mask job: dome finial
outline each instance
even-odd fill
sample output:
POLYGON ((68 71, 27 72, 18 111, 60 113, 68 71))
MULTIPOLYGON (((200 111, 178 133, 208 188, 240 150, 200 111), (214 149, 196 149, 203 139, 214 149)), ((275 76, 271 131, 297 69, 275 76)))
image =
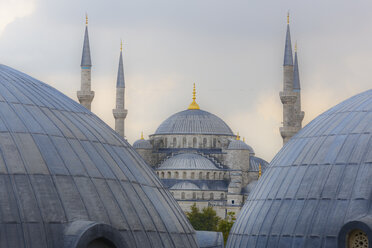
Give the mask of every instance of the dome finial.
POLYGON ((144 140, 143 133, 143 131, 141 131, 141 138, 139 139, 144 140))
POLYGON ((243 137, 243 141, 245 144, 245 137, 243 137))
POLYGON ((120 50, 122 53, 122 46, 123 44, 121 39, 120 50))
POLYGON ((236 140, 240 140, 239 132, 237 132, 236 140))
POLYGON ((88 16, 86 12, 86 26, 88 26, 88 16))
POLYGON ((259 170, 258 175, 258 179, 261 177, 262 173, 262 168, 260 163, 259 165, 259 170))
POLYGON ((196 100, 196 95, 195 82, 193 85, 193 95, 192 99, 193 99, 192 103, 189 105, 188 109, 191 110, 196 110, 200 109, 199 105, 197 104, 195 100, 196 100))
POLYGON ((296 53, 297 51, 297 40, 295 43, 295 49, 294 49, 296 53))

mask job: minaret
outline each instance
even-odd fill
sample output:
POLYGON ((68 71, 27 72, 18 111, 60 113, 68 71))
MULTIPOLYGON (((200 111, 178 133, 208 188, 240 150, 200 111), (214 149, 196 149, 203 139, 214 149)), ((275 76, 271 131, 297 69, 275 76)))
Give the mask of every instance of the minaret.
POLYGON ((81 64, 81 90, 77 92, 77 96, 80 103, 82 105, 89 110, 91 110, 91 103, 94 97, 94 91, 91 91, 91 68, 92 66, 90 52, 89 40, 88 31, 88 18, 86 15, 86 24, 84 40, 83 46, 83 50, 81 64))
POLYGON ((297 97, 296 101, 294 105, 294 111, 296 116, 295 120, 295 124, 296 132, 298 132, 302 127, 302 121, 304 117, 305 112, 301 110, 301 90, 300 83, 299 70, 297 54, 297 44, 295 44, 295 55, 294 66, 293 85, 293 91, 296 95, 297 97))
POLYGON ((113 109, 113 115, 115 119, 115 131, 120 134, 123 138, 125 138, 124 125, 124 121, 126 117, 128 112, 125 108, 125 89, 124 70, 123 66, 122 49, 122 42, 121 44, 120 51, 119 64, 117 77, 116 92, 116 109, 113 109))
POLYGON ((280 94, 280 98, 283 105, 283 127, 280 127, 280 133, 283 139, 283 145, 297 132, 295 128, 295 121, 296 117, 295 116, 294 105, 298 96, 293 92, 293 78, 294 74, 293 61, 291 41, 290 33, 289 20, 289 13, 287 16, 287 30, 286 35, 285 48, 283 68, 283 90, 280 94))

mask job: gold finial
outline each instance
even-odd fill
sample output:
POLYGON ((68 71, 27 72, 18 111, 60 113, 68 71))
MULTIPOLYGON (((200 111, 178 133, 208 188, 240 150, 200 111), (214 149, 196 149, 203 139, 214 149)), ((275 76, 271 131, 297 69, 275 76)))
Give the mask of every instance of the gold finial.
POLYGON ((237 132, 236 140, 240 140, 239 132, 237 132))
POLYGON ((88 15, 86 13, 86 25, 88 25, 88 15))
POLYGON ((122 52, 122 41, 121 39, 120 51, 122 52))
POLYGON ((288 10, 287 17, 287 24, 289 24, 289 12, 288 10))
POLYGON ((196 96, 195 83, 193 85, 193 95, 192 99, 193 99, 192 103, 189 105, 188 109, 191 110, 196 110, 200 109, 199 105, 197 104, 195 100, 196 100, 196 96))
POLYGON ((261 165, 260 163, 259 166, 258 178, 260 178, 262 174, 262 170, 261 165))
POLYGON ((243 141, 245 144, 245 137, 243 137, 243 141))
POLYGON ((295 52, 297 52, 297 40, 295 43, 295 52))
POLYGON ((141 130, 141 138, 139 139, 144 140, 143 133, 141 130))

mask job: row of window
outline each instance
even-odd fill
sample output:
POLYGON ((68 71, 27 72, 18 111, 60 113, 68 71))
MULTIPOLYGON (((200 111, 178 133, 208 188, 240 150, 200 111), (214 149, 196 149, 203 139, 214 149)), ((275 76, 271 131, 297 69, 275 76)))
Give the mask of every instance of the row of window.
POLYGON ((202 139, 196 137, 194 137, 188 142, 187 138, 185 137, 182 138, 182 142, 181 143, 181 139, 176 139, 178 138, 174 137, 173 138, 168 140, 166 136, 163 141, 163 144, 165 148, 210 148, 208 147, 216 148, 217 146, 217 140, 218 139, 214 138, 209 139, 209 143, 207 138, 202 139), (201 141, 199 142, 198 143, 198 138, 201 141))
POLYGON ((158 171, 156 172, 159 178, 164 179, 195 179, 204 180, 202 179, 211 180, 222 180, 227 177, 227 173, 225 172, 220 172, 214 171, 216 172, 204 171, 196 172, 192 171, 190 172, 185 171, 181 172, 177 171, 170 172, 172 171, 158 171))
MULTIPOLYGON (((198 196, 196 192, 192 192, 192 194, 186 194, 185 192, 181 192, 180 199, 185 200, 185 199, 196 200, 224 200, 225 198, 225 194, 221 192, 218 199, 218 195, 215 195, 212 191, 211 193, 205 192, 201 192, 198 196)), ((178 198, 176 194, 176 197, 173 191, 172 193, 173 197, 174 195, 176 199, 178 198)))

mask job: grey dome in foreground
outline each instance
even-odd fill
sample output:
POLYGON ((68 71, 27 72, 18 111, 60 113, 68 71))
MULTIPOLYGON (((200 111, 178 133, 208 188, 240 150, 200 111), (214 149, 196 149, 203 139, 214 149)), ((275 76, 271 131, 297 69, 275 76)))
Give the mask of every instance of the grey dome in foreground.
POLYGON ((159 166, 158 170, 218 170, 218 169, 214 164, 213 162, 206 158, 200 155, 191 153, 183 153, 174 156, 166 160, 159 166))
POLYGON ((177 113, 171 116, 162 123, 156 130, 155 135, 174 134, 195 134, 218 135, 222 135, 235 136, 229 126, 221 119, 215 115, 210 113, 206 111, 194 109, 192 110, 188 109, 177 113))
POLYGON ((108 242, 116 247, 197 247, 195 233, 185 216, 169 192, 165 190, 155 175, 128 143, 124 140, 101 120, 82 106, 51 87, 29 76, 0 64, 0 210, 1 234, 0 247, 24 247, 39 248, 86 247, 91 241, 108 242))
POLYGON ((251 153, 250 154, 254 155, 255 153, 252 147, 247 144, 241 140, 231 140, 228 146, 228 149, 231 150, 247 150, 251 153))
POLYGON ((148 140, 140 139, 136 141, 133 144, 133 148, 138 149, 151 149, 153 148, 151 144, 148 140))
POLYGON ((270 165, 249 196, 232 229, 228 240, 227 247, 345 247, 345 238, 348 231, 355 229, 362 229, 368 236, 370 244, 372 240, 372 144, 372 89, 348 99, 320 115, 305 127, 286 144, 273 159, 270 165))

